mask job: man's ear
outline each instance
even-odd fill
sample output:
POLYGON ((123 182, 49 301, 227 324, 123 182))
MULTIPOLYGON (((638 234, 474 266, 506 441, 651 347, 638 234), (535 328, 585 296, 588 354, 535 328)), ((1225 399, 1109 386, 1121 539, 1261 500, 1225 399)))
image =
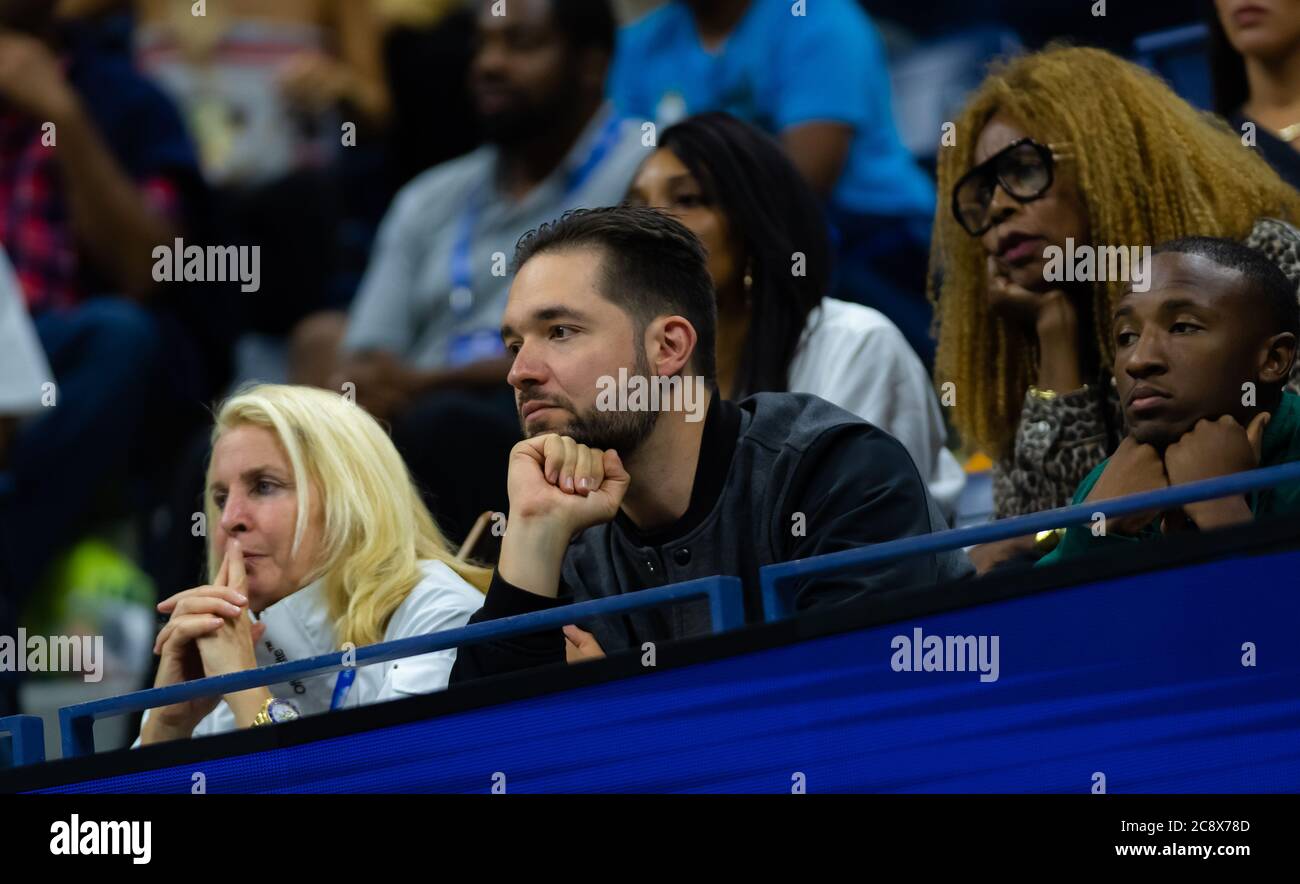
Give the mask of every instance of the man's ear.
POLYGON ((1259 375, 1262 384, 1281 384, 1287 381, 1296 356, 1297 340, 1295 335, 1289 332, 1284 332, 1272 336, 1267 340, 1259 375))
POLYGON ((679 315, 656 318, 647 328, 646 343, 650 357, 651 369, 659 376, 672 376, 683 372, 693 353, 698 339, 696 331, 687 319, 679 315))

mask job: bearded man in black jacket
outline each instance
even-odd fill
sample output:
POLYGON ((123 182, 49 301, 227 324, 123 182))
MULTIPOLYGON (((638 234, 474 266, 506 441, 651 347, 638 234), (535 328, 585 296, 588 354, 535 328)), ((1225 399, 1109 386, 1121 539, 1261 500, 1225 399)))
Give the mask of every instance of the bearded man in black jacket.
MULTIPOLYGON (((742 578, 747 623, 762 621, 757 570, 764 565, 901 539, 946 527, 906 449, 887 433, 816 396, 767 391, 733 404, 717 394, 715 375, 716 303, 703 245, 682 224, 653 209, 622 206, 572 212, 521 239, 501 335, 514 363, 509 374, 526 438, 512 450, 508 470, 509 510, 497 569, 482 609, 470 619, 477 622, 719 574, 742 578)), ((452 681, 561 661, 583 659, 709 631, 708 603, 700 600, 563 629, 461 648, 452 681)), ((796 589, 795 608, 802 610, 852 601, 885 589, 933 584, 971 573, 963 552, 912 557, 844 575, 809 579, 796 589)))

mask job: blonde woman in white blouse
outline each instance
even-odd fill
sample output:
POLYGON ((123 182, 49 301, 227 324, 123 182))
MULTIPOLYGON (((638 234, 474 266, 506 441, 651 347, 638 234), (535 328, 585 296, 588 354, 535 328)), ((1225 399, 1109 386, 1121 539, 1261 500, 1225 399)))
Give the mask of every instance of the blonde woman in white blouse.
MULTIPOLYGON (((209 545, 208 583, 174 595, 158 605, 169 617, 154 646, 161 658, 155 687, 329 653, 350 644, 355 647, 460 627, 481 606, 490 571, 454 559, 388 436, 369 414, 338 394, 307 387, 261 385, 242 391, 223 404, 217 414, 205 498, 209 545)), ((453 649, 274 686, 183 702, 149 711, 142 724, 140 744, 203 735, 276 720, 277 711, 291 717, 444 689, 457 652, 453 649)))

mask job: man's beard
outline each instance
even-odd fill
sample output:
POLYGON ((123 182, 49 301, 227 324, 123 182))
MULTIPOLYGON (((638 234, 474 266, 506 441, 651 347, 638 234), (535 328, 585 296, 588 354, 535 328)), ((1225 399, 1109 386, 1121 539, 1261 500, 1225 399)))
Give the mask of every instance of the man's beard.
POLYGON ((565 85, 550 95, 531 96, 520 90, 511 90, 514 100, 505 108, 489 114, 477 112, 478 127, 487 143, 508 147, 525 142, 553 129, 559 121, 566 120, 573 110, 573 96, 577 95, 578 89, 576 78, 568 78, 565 85))
MULTIPOLYGON (((534 436, 553 433, 573 438, 578 443, 602 450, 615 450, 624 460, 634 453, 655 428, 659 414, 652 411, 601 411, 594 408, 586 414, 580 414, 568 401, 558 401, 557 405, 564 408, 574 415, 565 425, 553 428, 540 428, 530 434, 521 416, 520 421, 525 436, 534 436)), ((521 399, 519 404, 520 408, 529 400, 521 399)))
POLYGON ((624 459, 632 455, 649 436, 657 425, 658 413, 652 411, 604 412, 593 409, 589 414, 576 416, 564 427, 557 431, 562 435, 569 436, 579 443, 599 450, 614 450, 624 459))
MULTIPOLYGON (((624 461, 632 455, 655 429, 659 415, 656 411, 603 411, 594 407, 585 414, 581 413, 568 400, 551 400, 574 416, 564 425, 556 428, 545 428, 529 433, 521 415, 520 420, 525 436, 534 436, 552 432, 573 438, 577 442, 592 448, 616 451, 624 461)), ((644 354, 639 354, 634 372, 642 377, 649 377, 650 365, 644 354)), ((529 401, 536 397, 521 397, 517 405, 520 409, 529 401)))
POLYGON ((535 112, 528 108, 515 108, 490 115, 480 115, 479 124, 484 137, 488 143, 506 146, 517 144, 536 134, 543 123, 535 112))
POLYGON ((481 132, 487 142, 506 147, 514 146, 534 138, 553 127, 558 119, 563 119, 568 110, 571 98, 566 95, 557 95, 538 104, 530 103, 528 98, 521 96, 515 104, 492 114, 479 113, 478 120, 481 132))

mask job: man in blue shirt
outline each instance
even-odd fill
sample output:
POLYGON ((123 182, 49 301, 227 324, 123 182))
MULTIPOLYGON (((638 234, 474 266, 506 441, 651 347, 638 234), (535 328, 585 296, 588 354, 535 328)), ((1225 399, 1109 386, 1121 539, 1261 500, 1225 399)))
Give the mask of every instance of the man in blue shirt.
POLYGON ((840 241, 840 272, 835 295, 877 307, 898 323, 925 358, 932 352, 923 293, 929 229, 935 202, 933 184, 900 142, 892 112, 889 76, 883 46, 868 17, 853 0, 819 0, 815 3, 768 0, 674 0, 623 29, 607 89, 622 113, 667 126, 689 115, 721 109, 775 134, 812 187, 825 197, 840 241))

